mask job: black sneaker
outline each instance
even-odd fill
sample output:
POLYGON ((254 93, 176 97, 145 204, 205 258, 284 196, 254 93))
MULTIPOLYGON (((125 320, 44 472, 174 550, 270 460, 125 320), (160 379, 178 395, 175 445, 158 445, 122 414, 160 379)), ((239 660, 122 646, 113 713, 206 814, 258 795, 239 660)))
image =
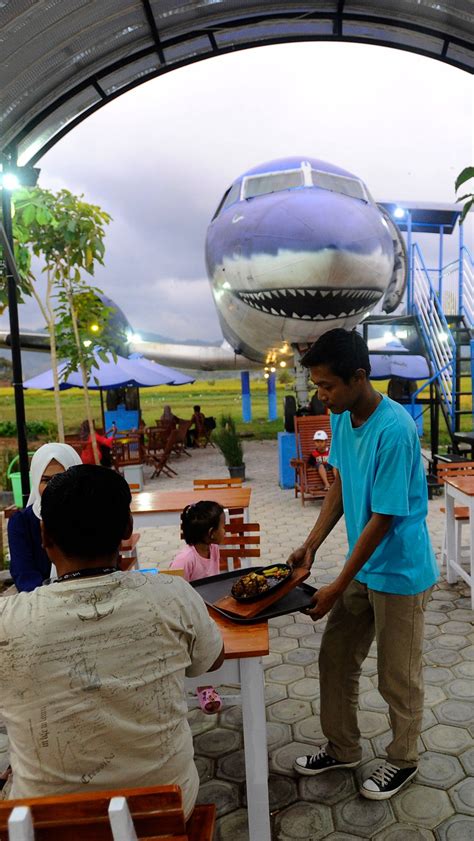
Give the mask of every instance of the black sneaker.
POLYGON ((411 780, 417 773, 417 767, 399 768, 387 762, 378 766, 368 779, 364 781, 359 791, 361 795, 368 799, 377 800, 389 799, 411 780))
POLYGON ((361 761, 348 762, 340 761, 328 755, 326 751, 325 747, 320 747, 315 755, 298 756, 294 762, 294 769, 299 773, 303 775, 315 775, 329 770, 343 768, 350 768, 358 766, 361 761))

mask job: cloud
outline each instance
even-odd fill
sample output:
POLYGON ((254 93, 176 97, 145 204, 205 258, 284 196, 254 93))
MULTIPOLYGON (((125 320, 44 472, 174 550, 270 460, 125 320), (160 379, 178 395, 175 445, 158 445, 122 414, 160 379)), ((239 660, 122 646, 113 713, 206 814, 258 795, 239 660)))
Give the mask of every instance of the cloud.
MULTIPOLYGON (((454 201, 454 177, 470 161, 473 133, 471 78, 464 72, 422 56, 386 48, 354 44, 307 43, 260 48, 215 58, 173 71, 120 97, 90 117, 65 137, 38 163, 42 170, 40 183, 55 190, 64 186, 109 211, 114 217, 106 238, 106 267, 97 269, 96 282, 122 307, 136 330, 145 329, 184 338, 197 337, 217 340, 221 334, 205 274, 204 245, 207 226, 226 187, 242 172, 260 162, 292 154, 318 157, 342 166, 365 179, 375 198, 454 201)), ((21 312, 22 326, 37 326, 40 320, 30 303, 21 312)), ((455 250, 455 239, 446 237, 446 260, 455 250)))

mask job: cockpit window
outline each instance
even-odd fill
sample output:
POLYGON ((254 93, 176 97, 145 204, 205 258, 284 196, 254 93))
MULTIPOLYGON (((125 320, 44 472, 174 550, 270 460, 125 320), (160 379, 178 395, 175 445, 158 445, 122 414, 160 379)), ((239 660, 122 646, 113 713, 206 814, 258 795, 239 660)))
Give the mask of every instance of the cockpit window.
POLYGON ((252 176, 244 178, 243 199, 247 199, 262 195, 304 186, 304 175, 302 169, 285 171, 252 176))
POLYGON ((369 198, 368 194, 362 182, 357 179, 331 173, 314 170, 311 171, 312 182, 314 186, 368 202, 369 198))
POLYGON ((240 196, 240 182, 236 182, 233 186, 226 191, 217 208, 212 221, 224 210, 239 200, 240 196))

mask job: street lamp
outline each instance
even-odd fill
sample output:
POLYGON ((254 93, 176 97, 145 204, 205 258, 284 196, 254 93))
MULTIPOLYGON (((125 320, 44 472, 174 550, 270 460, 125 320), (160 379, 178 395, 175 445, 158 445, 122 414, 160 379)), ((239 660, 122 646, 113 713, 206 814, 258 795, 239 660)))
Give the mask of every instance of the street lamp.
POLYGON ((20 338, 17 299, 17 285, 19 278, 14 258, 14 250, 12 226, 11 199, 11 192, 21 186, 35 186, 39 173, 39 169, 31 167, 18 167, 12 157, 3 156, 1 160, 2 169, 0 176, 0 183, 2 195, 2 223, 0 227, 0 243, 3 247, 6 269, 12 362, 16 421, 23 504, 26 505, 30 490, 28 452, 26 428, 20 338))

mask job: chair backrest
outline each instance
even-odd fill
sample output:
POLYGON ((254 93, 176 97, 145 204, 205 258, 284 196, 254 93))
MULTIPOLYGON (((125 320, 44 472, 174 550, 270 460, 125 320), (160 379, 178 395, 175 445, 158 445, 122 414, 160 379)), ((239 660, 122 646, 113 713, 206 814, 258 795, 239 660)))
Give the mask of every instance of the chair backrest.
POLYGON ((177 428, 176 444, 185 444, 188 431, 191 425, 191 421, 180 421, 177 428))
POLYGON ((108 814, 110 800, 115 797, 125 797, 138 839, 150 841, 205 841, 212 841, 215 813, 215 806, 196 806, 195 813, 205 810, 207 831, 199 836, 192 831, 194 814, 186 824, 183 811, 181 789, 177 786, 154 787, 64 795, 64 796, 5 801, 0 804, 0 841, 8 841, 8 819, 15 806, 28 806, 32 815, 35 841, 113 841, 108 814))
POLYGON ((438 461, 436 467, 436 472, 439 485, 442 484, 449 478, 467 475, 474 476, 474 462, 470 461, 454 462, 444 462, 438 461))
POLYGON ((198 479, 193 479, 193 486, 195 490, 210 489, 216 489, 228 487, 241 487, 243 482, 243 478, 237 478, 226 477, 222 478, 198 479))
POLYGON ((324 430, 328 435, 328 446, 330 446, 331 438, 330 415, 309 415, 300 417, 295 416, 296 451, 297 457, 306 461, 314 448, 313 435, 318 430, 324 430))
POLYGON ((65 443, 66 443, 75 449, 80 456, 87 442, 82 439, 76 434, 68 434, 64 436, 65 443))
POLYGON ((145 431, 147 442, 146 448, 148 452, 156 453, 157 451, 162 450, 171 430, 171 427, 162 427, 157 426, 153 427, 147 427, 145 431))
POLYGON ((114 438, 112 445, 112 449, 115 465, 117 467, 121 467, 129 465, 134 465, 143 464, 144 458, 144 453, 140 433, 130 433, 124 438, 114 438))
POLYGON ((226 524, 225 529, 225 542, 219 546, 220 552, 220 566, 221 570, 227 570, 229 566, 237 568, 240 567, 240 560, 247 558, 260 558, 260 524, 256 523, 231 522, 226 524), (231 565, 228 561, 232 561, 231 565))

